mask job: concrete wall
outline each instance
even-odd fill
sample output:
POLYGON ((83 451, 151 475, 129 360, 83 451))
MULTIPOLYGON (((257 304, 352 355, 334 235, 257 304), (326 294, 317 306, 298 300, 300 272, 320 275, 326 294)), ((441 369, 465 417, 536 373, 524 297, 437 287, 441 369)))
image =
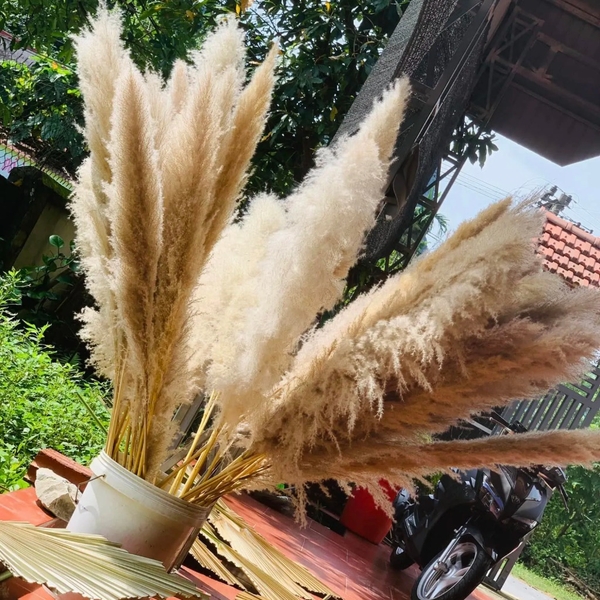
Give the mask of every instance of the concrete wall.
POLYGON ((54 235, 60 236, 65 242, 62 252, 68 256, 70 252, 69 244, 75 238, 75 231, 74 226, 66 209, 48 203, 44 208, 16 259, 14 263, 15 268, 43 264, 43 256, 55 254, 57 249, 49 243, 49 236, 54 235))

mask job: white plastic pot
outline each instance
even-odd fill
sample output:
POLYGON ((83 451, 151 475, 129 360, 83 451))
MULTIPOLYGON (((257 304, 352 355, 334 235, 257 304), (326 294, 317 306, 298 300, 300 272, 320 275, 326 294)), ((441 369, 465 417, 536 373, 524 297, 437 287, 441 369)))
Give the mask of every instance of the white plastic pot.
POLYGON ((179 567, 197 536, 211 509, 202 508, 174 496, 139 478, 111 459, 106 453, 102 452, 90 465, 94 477, 87 485, 66 528, 73 532, 98 534, 120 545, 129 552, 161 561, 167 570, 179 567))

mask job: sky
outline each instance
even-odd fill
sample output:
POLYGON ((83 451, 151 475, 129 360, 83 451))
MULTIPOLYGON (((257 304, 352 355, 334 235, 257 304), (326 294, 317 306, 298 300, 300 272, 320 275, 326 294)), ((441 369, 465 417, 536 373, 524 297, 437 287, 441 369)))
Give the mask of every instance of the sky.
MULTIPOLYGON (((499 149, 489 157, 483 168, 467 163, 441 207, 439 212, 448 219, 449 231, 453 231, 461 222, 474 216, 489 204, 510 194, 526 195, 530 192, 553 185, 574 198, 571 207, 564 211, 562 215, 593 231, 595 235, 600 236, 600 157, 578 163, 565 167, 561 167, 504 137, 497 135, 495 142, 499 149)), ((432 232, 435 235, 435 225, 432 232)))

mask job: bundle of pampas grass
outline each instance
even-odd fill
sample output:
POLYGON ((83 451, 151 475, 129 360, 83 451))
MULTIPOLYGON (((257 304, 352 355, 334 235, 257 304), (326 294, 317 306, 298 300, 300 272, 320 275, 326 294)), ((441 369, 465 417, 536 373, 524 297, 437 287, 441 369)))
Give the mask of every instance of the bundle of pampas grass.
POLYGON ((372 486, 383 476, 398 484, 450 467, 537 463, 588 463, 600 456, 600 436, 587 432, 553 433, 469 442, 435 442, 433 436, 466 417, 519 398, 533 398, 560 382, 577 380, 596 351, 600 334, 600 297, 596 291, 568 288, 558 277, 545 272, 534 250, 543 217, 529 202, 500 201, 460 228, 447 242, 374 290, 358 298, 319 329, 317 317, 340 301, 349 269, 359 256, 364 237, 374 221, 409 91, 405 81, 397 81, 374 106, 358 133, 319 153, 314 170, 286 200, 259 194, 240 221, 232 219, 268 112, 276 48, 245 84, 243 38, 234 20, 225 20, 189 63, 177 62, 168 81, 138 70, 121 44, 119 16, 101 9, 90 29, 76 39, 90 156, 81 169, 73 206, 82 261, 97 308, 84 312, 84 333, 99 371, 114 383, 114 404, 106 448, 109 455, 135 474, 188 501, 210 506, 222 495, 236 489, 284 481, 298 485, 330 478, 372 486), (172 416, 198 393, 209 397, 197 433, 183 451, 170 450, 177 423, 172 416))
POLYGON ((348 270, 356 260, 366 231, 373 225, 408 93, 406 82, 397 82, 376 105, 358 134, 331 151, 323 151, 307 180, 285 201, 269 195, 258 196, 242 223, 234 223, 235 209, 245 183, 252 156, 263 130, 273 86, 277 48, 273 48, 246 85, 244 39, 235 19, 225 19, 188 63, 177 61, 167 82, 153 72, 141 73, 123 46, 119 14, 101 8, 89 28, 77 37, 78 72, 85 105, 85 133, 91 154, 81 169, 72 204, 79 249, 88 287, 97 304, 83 313, 83 337, 90 343, 93 363, 114 385, 114 400, 106 448, 108 455, 133 473, 189 501, 209 506, 220 496, 265 471, 265 456, 235 444, 240 417, 247 412, 246 396, 235 395, 240 381, 260 399, 288 367, 299 337, 311 326, 316 313, 333 305, 341 295, 348 270), (176 430, 175 414, 198 394, 219 387, 219 392, 205 407, 200 427, 178 464, 169 469, 164 468, 176 430), (305 272, 310 271, 319 288, 306 293, 305 272), (216 422, 213 411, 218 394, 227 399, 216 422))
POLYGON ((85 311, 83 334, 93 347, 93 359, 100 372, 114 382, 114 404, 106 451, 138 476, 154 481, 173 435, 172 417, 176 409, 193 396, 185 353, 190 297, 212 249, 233 212, 247 176, 248 167, 264 125, 274 80, 275 47, 246 86, 243 35, 233 19, 225 21, 207 40, 190 65, 177 62, 166 85, 155 73, 141 74, 123 47, 119 15, 102 9, 90 28, 77 37, 78 71, 85 104, 85 134, 91 153, 81 169, 72 207, 77 230, 77 240, 90 291, 99 308, 85 311))
POLYGON ((557 432, 472 442, 432 443, 432 437, 472 415, 510 402, 515 398, 535 398, 561 381, 575 381, 589 366, 588 360, 597 352, 600 329, 600 293, 589 288, 570 289, 561 278, 544 271, 534 248, 545 217, 528 202, 514 203, 509 199, 494 204, 472 221, 462 225, 448 241, 370 293, 359 298, 321 328, 310 331, 280 382, 261 398, 254 398, 245 418, 253 449, 273 458, 271 477, 298 484, 330 478, 358 483, 377 491, 380 477, 408 487, 413 479, 451 467, 490 466, 497 462, 518 465, 542 463, 588 463, 600 457, 600 435, 592 432, 557 432))

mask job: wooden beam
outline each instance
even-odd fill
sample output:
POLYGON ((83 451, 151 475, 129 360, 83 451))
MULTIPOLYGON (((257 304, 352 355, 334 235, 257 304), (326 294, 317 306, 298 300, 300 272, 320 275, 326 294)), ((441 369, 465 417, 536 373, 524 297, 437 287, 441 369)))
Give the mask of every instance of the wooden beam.
POLYGON ((579 7, 571 0, 543 0, 547 3, 557 7, 581 20, 598 28, 600 28, 600 14, 593 14, 589 12, 584 8, 579 7))
MULTIPOLYGON (((600 107, 586 100, 564 88, 560 87, 546 77, 521 66, 515 68, 517 74, 563 101, 557 106, 561 106, 561 110, 569 110, 569 108, 578 108, 588 115, 592 116, 594 120, 583 117, 593 123, 600 124, 600 107)), ((498 57, 496 61, 505 64, 508 68, 512 66, 510 62, 498 57)))
POLYGON ((523 85, 515 84, 513 81, 512 87, 518 90, 555 109, 578 121, 588 127, 600 133, 600 124, 596 124, 556 103, 550 100, 546 97, 540 94, 538 94, 529 88, 523 85))

